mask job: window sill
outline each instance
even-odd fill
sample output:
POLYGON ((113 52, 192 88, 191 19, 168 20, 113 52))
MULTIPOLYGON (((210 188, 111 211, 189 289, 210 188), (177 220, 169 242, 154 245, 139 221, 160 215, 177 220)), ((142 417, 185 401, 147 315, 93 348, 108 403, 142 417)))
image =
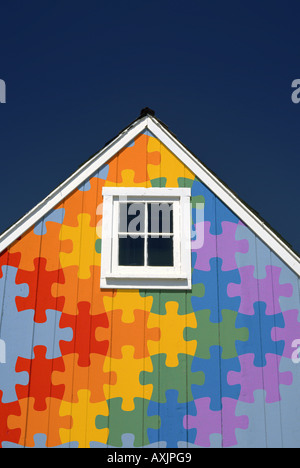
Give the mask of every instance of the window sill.
POLYGON ((101 277, 100 288, 102 289, 167 289, 186 290, 191 289, 191 279, 186 276, 188 275, 168 275, 161 277, 145 275, 146 276, 136 275, 118 276, 114 274, 109 274, 104 277, 101 277))

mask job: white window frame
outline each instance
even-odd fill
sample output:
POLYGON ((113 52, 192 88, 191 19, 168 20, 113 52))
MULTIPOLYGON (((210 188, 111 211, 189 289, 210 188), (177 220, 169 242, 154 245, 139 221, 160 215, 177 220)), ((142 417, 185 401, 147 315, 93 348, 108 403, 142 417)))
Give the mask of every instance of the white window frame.
POLYGON ((106 289, 191 289, 191 209, 190 202, 191 192, 190 188, 169 188, 105 187, 102 190, 103 200, 102 242, 101 255, 101 278, 100 287, 106 289), (146 202, 173 203, 173 209, 174 267, 127 266, 118 266, 118 243, 119 203, 125 202, 146 202))

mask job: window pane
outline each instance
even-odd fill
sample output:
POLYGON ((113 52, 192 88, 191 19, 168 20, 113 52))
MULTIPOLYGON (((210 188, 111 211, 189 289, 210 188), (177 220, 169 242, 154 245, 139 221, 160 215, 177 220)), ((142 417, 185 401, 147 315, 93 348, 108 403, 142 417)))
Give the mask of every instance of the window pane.
POLYGON ((129 236, 125 237, 119 238, 119 266, 144 266, 144 242, 145 242, 144 238, 140 237, 133 238, 129 236))
POLYGON ((145 230, 145 203, 120 203, 120 211, 119 228, 119 232, 143 233, 145 230))
POLYGON ((173 236, 167 237, 160 236, 155 238, 150 236, 147 240, 148 244, 148 266, 173 266, 173 236))
POLYGON ((148 203, 148 233, 173 233, 173 203, 148 203))

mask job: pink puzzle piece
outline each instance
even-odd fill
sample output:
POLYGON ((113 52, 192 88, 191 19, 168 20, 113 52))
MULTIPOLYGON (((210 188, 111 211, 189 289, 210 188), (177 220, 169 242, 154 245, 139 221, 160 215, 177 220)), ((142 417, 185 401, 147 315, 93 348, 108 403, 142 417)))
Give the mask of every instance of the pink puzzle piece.
POLYGON ((210 447, 210 436, 213 434, 222 434, 222 447, 232 447, 237 445, 235 431, 237 428, 242 429, 247 429, 248 427, 249 421, 247 416, 236 416, 235 413, 237 402, 238 401, 230 398, 222 398, 222 411, 212 411, 210 408, 210 398, 202 398, 194 401, 197 409, 197 415, 195 416, 186 415, 183 421, 183 424, 186 429, 197 429, 197 434, 195 444, 201 447, 210 447))
POLYGON ((202 222, 195 225, 196 237, 192 242, 192 251, 198 254, 194 268, 198 270, 209 271, 211 270, 210 262, 211 258, 217 257, 222 258, 222 271, 228 271, 237 269, 235 257, 235 252, 247 253, 249 248, 248 240, 236 240, 235 237, 236 231, 238 224, 225 221, 222 224, 222 233, 218 235, 212 235, 210 232, 210 222, 202 222))
POLYGON ((291 385, 292 383, 293 377, 291 372, 279 373, 280 356, 273 354, 266 354, 266 361, 267 363, 265 367, 256 367, 254 364, 254 354, 246 354, 239 357, 241 367, 241 371, 239 372, 232 371, 228 372, 227 379, 229 385, 241 385, 241 391, 239 399, 240 400, 247 403, 254 403, 255 400, 253 394, 255 390, 262 389, 266 391, 266 403, 273 403, 281 401, 279 385, 291 385))
POLYGON ((266 266, 266 277, 262 279, 258 279, 253 276, 254 272, 255 266, 247 266, 239 268, 241 280, 240 284, 231 283, 228 285, 227 292, 229 297, 241 296, 241 300, 239 312, 246 315, 254 315, 254 311, 253 304, 258 301, 265 302, 266 304, 266 315, 273 315, 281 312, 280 301, 280 297, 291 297, 293 292, 293 288, 291 284, 280 284, 279 281, 281 270, 281 268, 272 266, 266 266))

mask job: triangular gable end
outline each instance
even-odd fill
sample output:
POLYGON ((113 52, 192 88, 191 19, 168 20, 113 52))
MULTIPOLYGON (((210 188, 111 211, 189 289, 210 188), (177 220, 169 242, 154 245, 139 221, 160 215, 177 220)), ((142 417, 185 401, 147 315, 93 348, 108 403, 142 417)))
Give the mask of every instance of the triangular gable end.
POLYGON ((147 113, 136 120, 81 167, 47 197, 10 228, 0 236, 0 254, 28 230, 38 223, 76 189, 83 185, 92 175, 104 168, 108 161, 112 159, 115 155, 127 146, 140 134, 148 131, 159 140, 170 151, 217 197, 275 253, 300 277, 300 260, 297 254, 270 228, 250 209, 222 182, 208 169, 168 130, 166 126, 153 116, 147 113))

